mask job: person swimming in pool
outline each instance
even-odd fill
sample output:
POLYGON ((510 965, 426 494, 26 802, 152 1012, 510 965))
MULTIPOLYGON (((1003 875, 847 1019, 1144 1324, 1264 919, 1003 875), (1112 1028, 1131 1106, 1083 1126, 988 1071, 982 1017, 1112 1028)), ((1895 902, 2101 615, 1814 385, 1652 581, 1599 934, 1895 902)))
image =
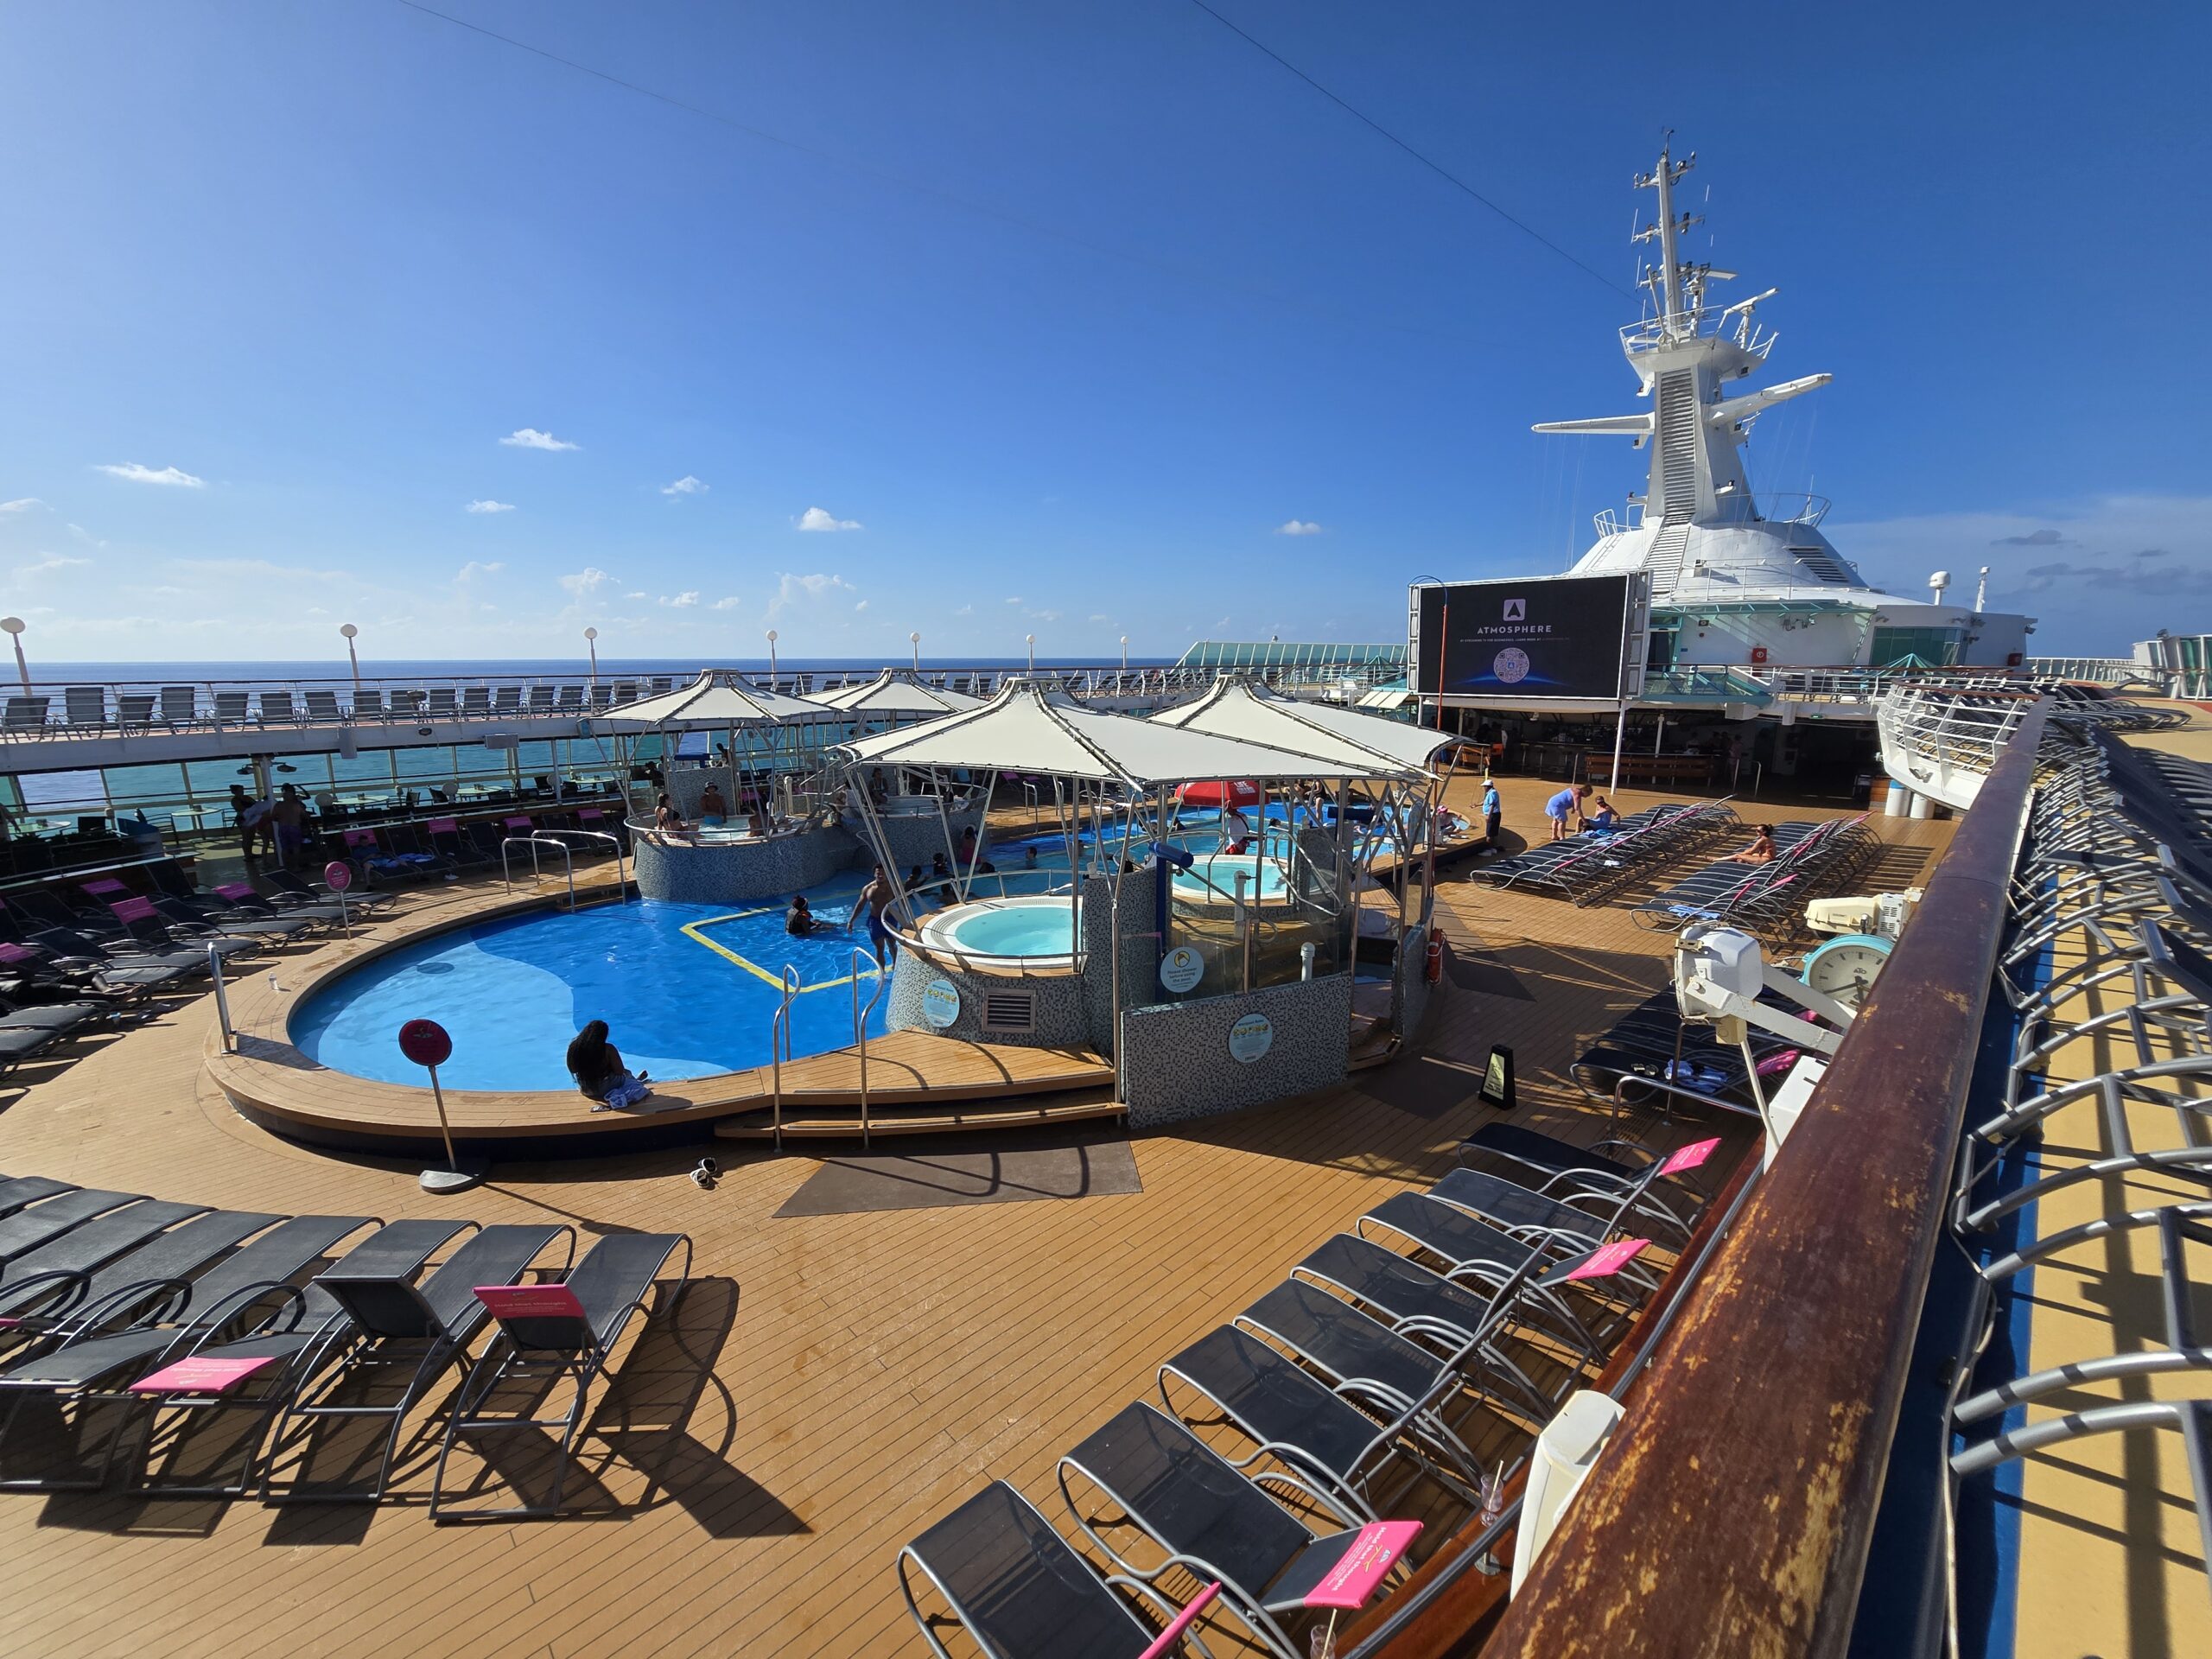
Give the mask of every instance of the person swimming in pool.
POLYGON ((595 1020, 588 1023, 572 1041, 566 1052, 566 1066, 582 1093, 595 1103, 593 1110, 621 1109, 636 1105, 650 1096, 649 1074, 632 1074, 626 1067, 619 1051, 608 1040, 609 1028, 606 1021, 595 1020))
POLYGON ((787 934, 797 937, 805 937, 820 930, 823 925, 813 913, 804 894, 794 895, 786 912, 785 925, 787 934))
POLYGON ((698 806, 700 827, 703 829, 719 829, 724 826, 728 814, 727 804, 716 783, 709 781, 702 792, 698 806))

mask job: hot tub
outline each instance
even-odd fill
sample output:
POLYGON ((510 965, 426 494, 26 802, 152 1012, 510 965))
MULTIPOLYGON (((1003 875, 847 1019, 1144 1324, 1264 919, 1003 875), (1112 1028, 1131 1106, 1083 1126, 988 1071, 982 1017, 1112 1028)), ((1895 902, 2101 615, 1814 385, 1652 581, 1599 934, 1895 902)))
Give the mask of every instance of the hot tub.
POLYGON ((974 901, 923 916, 919 926, 923 942, 975 966, 1068 969, 1074 966, 1073 947, 1080 942, 1074 915, 1067 897, 1018 896, 974 901))
POLYGON ((1279 908, 1290 903, 1288 867, 1277 858, 1263 856, 1256 858, 1249 851, 1235 855, 1219 852, 1196 859, 1189 870, 1176 870, 1172 888, 1175 900, 1186 906, 1232 907, 1242 875, 1247 906, 1256 909, 1279 908))

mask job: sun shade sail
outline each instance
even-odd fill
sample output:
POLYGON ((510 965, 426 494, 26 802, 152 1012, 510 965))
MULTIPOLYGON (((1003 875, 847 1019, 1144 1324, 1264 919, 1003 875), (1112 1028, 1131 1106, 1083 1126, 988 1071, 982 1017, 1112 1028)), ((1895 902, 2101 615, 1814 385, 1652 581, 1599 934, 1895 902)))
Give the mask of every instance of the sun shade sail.
POLYGON ((1349 770, 1338 760, 1090 709, 1027 680, 1015 680, 983 708, 839 746, 842 752, 861 763, 1014 772, 1121 783, 1133 789, 1196 780, 1229 779, 1287 780, 1347 776, 1402 776, 1410 771, 1371 756, 1349 770))
POLYGON ((887 670, 872 681, 823 692, 812 701, 849 715, 891 717, 930 716, 982 707, 982 700, 963 693, 932 687, 887 670))
POLYGON ((1401 722, 1312 704, 1270 694, 1244 678, 1224 678, 1197 700, 1150 716, 1152 722, 1301 752, 1331 762, 1330 775, 1399 778, 1425 771, 1430 754, 1440 745, 1458 741, 1449 734, 1409 727, 1401 722))
POLYGON ((594 726, 611 731, 640 733, 658 730, 724 730, 739 728, 819 722, 841 719, 839 712, 813 702, 743 684, 735 677, 709 671, 687 686, 614 707, 594 720, 594 726))

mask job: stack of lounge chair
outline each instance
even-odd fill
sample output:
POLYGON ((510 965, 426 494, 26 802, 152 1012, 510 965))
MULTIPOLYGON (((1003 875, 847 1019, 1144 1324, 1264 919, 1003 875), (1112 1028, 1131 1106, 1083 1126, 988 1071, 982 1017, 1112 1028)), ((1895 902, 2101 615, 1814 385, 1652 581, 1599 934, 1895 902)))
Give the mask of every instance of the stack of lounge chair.
POLYGON ((507 1516, 556 1514, 575 1440, 626 1332, 672 1306, 690 1278, 690 1240, 683 1235, 620 1234, 599 1241, 578 1260, 570 1226, 231 1212, 29 1177, 0 1178, 0 1486, 41 1491, 122 1484, 140 1493, 290 1501, 380 1501, 401 1459, 405 1422, 443 1382, 461 1384, 445 1414, 429 1500, 438 1520, 472 1518, 497 1462, 460 1484, 451 1472, 455 1448, 520 1428, 553 1432, 550 1497, 494 1511, 507 1516), (366 1420, 385 1427, 354 1479, 336 1486, 315 1477, 318 1439, 366 1420), (518 1419, 486 1403, 524 1395, 509 1382, 554 1378, 573 1384, 564 1414, 518 1419), (656 1286, 679 1249, 683 1266, 658 1306, 656 1286), (201 1431, 223 1449, 216 1468, 207 1467, 201 1431))
POLYGON ((1402 1548, 1419 1527, 1382 1519, 1424 1483, 1474 1515, 1495 1499, 1503 1476, 1487 1470, 1470 1430, 1505 1428, 1526 1445, 1629 1331, 1656 1282, 1639 1255, 1657 1238, 1679 1249, 1707 1194, 1693 1182, 1716 1141, 1667 1157, 1626 1142, 1583 1148, 1523 1130, 1483 1130, 1465 1150, 1500 1170, 1457 1169, 1427 1192, 1395 1195, 1303 1259, 1283 1283, 1158 1368, 1158 1403, 1133 1402, 1059 1459, 1054 1475, 1082 1552, 1007 1483, 994 1482, 906 1545, 896 1565, 906 1605, 934 1652, 948 1655, 938 1630, 954 1624, 999 1659, 1058 1659, 1080 1631, 1083 1652, 1132 1659, 1179 1651, 1201 1613, 1280 1659, 1306 1659, 1321 1584, 1357 1548, 1402 1548), (1179 1605, 1167 1592, 1179 1582, 1204 1587, 1179 1605))
POLYGON ((1808 900, 1846 890, 1878 861, 1884 843, 1861 817, 1819 822, 1788 821, 1773 826, 1776 856, 1765 864, 1748 864, 1725 858, 1710 863, 1637 906, 1633 913, 1639 925, 1671 931, 1696 921, 1721 923, 1777 939, 1792 935, 1808 900))
POLYGON ((1627 817, 1611 832, 1589 831, 1556 842, 1533 844, 1518 855, 1478 870, 1475 877, 1502 887, 1530 890, 1567 899, 1579 906, 1598 902, 1669 861, 1702 850, 1739 833, 1739 820, 1726 803, 1661 804, 1627 817))

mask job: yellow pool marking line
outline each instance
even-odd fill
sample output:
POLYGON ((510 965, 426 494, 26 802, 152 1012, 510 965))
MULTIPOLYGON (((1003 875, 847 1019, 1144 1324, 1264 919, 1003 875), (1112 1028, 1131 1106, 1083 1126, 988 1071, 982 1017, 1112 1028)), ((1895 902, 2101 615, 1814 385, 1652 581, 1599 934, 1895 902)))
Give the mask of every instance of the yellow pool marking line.
MULTIPOLYGON (((783 978, 770 972, 698 931, 724 922, 775 912, 775 906, 765 906, 738 912, 727 913, 683 925, 680 930, 683 934, 781 992, 784 988, 783 978)), ((842 977, 799 987, 800 994, 850 985, 859 976, 849 974, 842 977)))

